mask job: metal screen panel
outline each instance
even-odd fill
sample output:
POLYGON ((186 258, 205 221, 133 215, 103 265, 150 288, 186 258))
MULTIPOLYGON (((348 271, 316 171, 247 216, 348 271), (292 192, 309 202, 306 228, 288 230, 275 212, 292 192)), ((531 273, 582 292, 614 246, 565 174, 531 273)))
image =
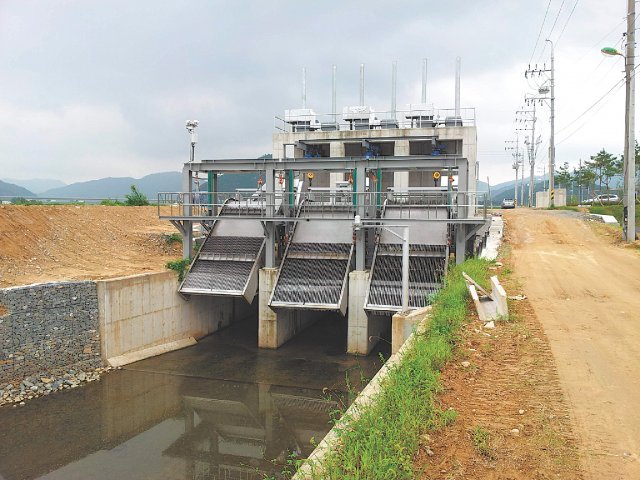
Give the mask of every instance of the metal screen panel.
POLYGON ((349 270, 352 250, 352 245, 344 243, 291 243, 284 261, 270 302, 270 306, 297 308, 314 308, 332 310, 339 310, 346 281, 349 270))
MULTIPOLYGON (((378 248, 372 271, 366 308, 372 310, 395 311, 400 310, 402 303, 402 246, 396 244, 386 245, 381 243, 378 248)), ((409 271, 409 307, 414 308, 421 308, 429 305, 431 295, 441 289, 446 268, 446 245, 416 245, 412 244, 410 248, 409 271)))
POLYGON ((259 256, 265 238, 258 237, 216 236, 215 229, 204 242, 197 257, 186 276, 184 281, 180 288, 181 293, 190 293, 238 296, 243 295, 253 271, 255 263, 260 260, 259 256))

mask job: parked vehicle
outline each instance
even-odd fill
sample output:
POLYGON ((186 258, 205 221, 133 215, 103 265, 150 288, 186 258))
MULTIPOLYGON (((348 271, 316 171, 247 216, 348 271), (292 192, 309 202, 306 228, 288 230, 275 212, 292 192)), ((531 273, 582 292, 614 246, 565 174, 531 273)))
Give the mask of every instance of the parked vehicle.
POLYGON ((585 204, 591 204, 595 205, 602 204, 615 204, 620 203, 621 200, 619 196, 615 194, 601 194, 603 195, 598 195, 593 198, 584 201, 585 204))
POLYGON ((501 204, 501 208, 506 209, 510 209, 515 208, 515 200, 513 199, 504 199, 501 204))

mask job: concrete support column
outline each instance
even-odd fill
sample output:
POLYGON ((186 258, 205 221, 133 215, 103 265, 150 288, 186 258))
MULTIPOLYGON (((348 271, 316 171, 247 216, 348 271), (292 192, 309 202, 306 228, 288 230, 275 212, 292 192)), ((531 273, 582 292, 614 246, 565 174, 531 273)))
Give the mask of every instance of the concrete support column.
MULTIPOLYGON (((183 197, 183 215, 188 217, 192 215, 192 209, 191 204, 193 203, 192 192, 193 185, 192 180, 192 173, 189 165, 185 165, 182 174, 182 191, 185 195, 183 197)), ((183 236, 183 258, 186 259, 191 258, 193 253, 193 234, 192 221, 186 220, 182 222, 184 227, 183 236)))
MULTIPOLYGON (((330 157, 334 158, 339 157, 344 157, 345 153, 344 142, 330 142, 330 157)), ((344 172, 330 172, 329 182, 330 189, 335 192, 337 182, 343 181, 345 180, 345 176, 344 172)))
POLYGON ((378 341, 388 322, 384 317, 372 315, 370 318, 364 308, 364 304, 368 286, 370 271, 352 271, 349 275, 349 298, 348 321, 347 353, 365 355, 369 354, 378 341))
POLYGON ((456 227, 455 239, 456 245, 456 264, 460 264, 463 263, 466 257, 466 224, 458 224, 456 227))
MULTIPOLYGON (((408 191, 409 183, 409 171, 398 171, 394 173, 394 189, 402 191, 408 191)), ((410 153, 410 147, 409 140, 396 140, 394 148, 394 156, 408 156, 410 153)))
POLYGON ((300 332, 313 323, 314 319, 308 312, 303 312, 296 310, 281 310, 277 312, 270 308, 268 304, 275 285, 279 269, 273 268, 262 268, 259 273, 259 283, 258 316, 259 327, 258 334, 258 344, 259 348, 263 348, 276 349, 300 332))

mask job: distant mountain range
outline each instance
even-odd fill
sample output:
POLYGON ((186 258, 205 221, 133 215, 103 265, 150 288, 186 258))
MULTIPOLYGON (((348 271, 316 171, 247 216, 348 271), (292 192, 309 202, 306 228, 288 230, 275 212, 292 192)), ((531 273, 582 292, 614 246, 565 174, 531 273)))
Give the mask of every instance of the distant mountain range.
POLYGON ((169 191, 181 191, 181 172, 163 172, 145 176, 139 179, 131 177, 110 177, 83 182, 75 183, 61 187, 50 189, 43 192, 38 196, 45 197, 72 198, 123 198, 126 194, 130 193, 131 186, 134 185, 152 201, 156 198, 158 192, 169 191))
MULTIPOLYGON (((42 179, 17 180, 21 185, 10 183, 0 181, 0 196, 27 197, 32 197, 36 196, 31 189, 24 188, 22 185, 32 185, 35 190, 39 190, 42 186, 52 182, 58 186, 42 191, 38 196, 44 198, 73 198, 124 199, 125 195, 130 193, 130 189, 133 184, 152 201, 156 201, 158 192, 178 192, 182 190, 182 173, 176 171, 151 174, 138 179, 131 177, 111 177, 65 185, 62 181, 42 179)), ((218 190, 222 192, 232 192, 239 188, 256 188, 262 172, 221 175, 218 180, 218 190)), ((510 181, 491 186, 491 196, 494 204, 499 204, 503 198, 513 198, 514 181, 510 181)), ((204 178, 194 184, 194 190, 207 192, 207 182, 204 178)), ((486 182, 478 180, 477 185, 478 192, 488 192, 489 186, 486 182)), ((542 190, 542 177, 537 177, 536 188, 542 190)))
POLYGON ((15 184, 2 181, 0 181, 0 196, 15 197, 32 197, 36 195, 25 188, 15 184))
MULTIPOLYGON (((156 201, 158 192, 182 192, 182 172, 163 172, 149 175, 138 179, 131 177, 110 177, 101 179, 75 183, 43 192, 39 196, 45 198, 95 198, 124 199, 125 195, 130 193, 131 186, 135 185, 137 189, 147 196, 150 201, 156 201)), ((218 190, 222 192, 232 192, 239 188, 250 188, 257 187, 260 172, 255 173, 233 174, 219 176, 218 185, 218 190)), ((200 180, 193 188, 202 191, 207 191, 207 180, 200 180)))
POLYGON ((24 188, 36 194, 39 194, 46 191, 54 188, 63 187, 67 184, 59 180, 53 179, 21 179, 3 178, 2 180, 19 186, 24 188))

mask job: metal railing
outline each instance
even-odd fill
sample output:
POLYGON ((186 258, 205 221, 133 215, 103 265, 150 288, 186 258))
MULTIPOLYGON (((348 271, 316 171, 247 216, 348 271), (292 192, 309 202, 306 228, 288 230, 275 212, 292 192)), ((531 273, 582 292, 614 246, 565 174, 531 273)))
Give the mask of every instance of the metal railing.
POLYGON ((275 130, 286 133, 293 132, 319 132, 386 129, 403 128, 435 128, 459 126, 475 126, 475 108, 462 108, 457 115, 455 109, 424 108, 421 104, 420 108, 411 108, 403 110, 387 111, 376 111, 367 107, 351 107, 340 113, 316 113, 309 109, 288 110, 283 117, 275 116, 275 130))
POLYGON ((446 191, 411 191, 365 192, 339 191, 311 191, 295 193, 281 191, 269 192, 162 192, 158 194, 158 217, 162 219, 211 219, 220 212, 221 217, 229 217, 267 219, 287 219, 295 216, 296 211, 300 210, 300 215, 308 219, 347 219, 359 214, 369 218, 376 218, 376 211, 381 211, 386 200, 387 208, 393 208, 400 218, 412 220, 430 220, 463 219, 481 214, 484 219, 487 215, 486 194, 474 192, 446 191), (443 209, 446 209, 447 215, 443 218, 443 209), (286 217, 284 211, 290 212, 286 217))

